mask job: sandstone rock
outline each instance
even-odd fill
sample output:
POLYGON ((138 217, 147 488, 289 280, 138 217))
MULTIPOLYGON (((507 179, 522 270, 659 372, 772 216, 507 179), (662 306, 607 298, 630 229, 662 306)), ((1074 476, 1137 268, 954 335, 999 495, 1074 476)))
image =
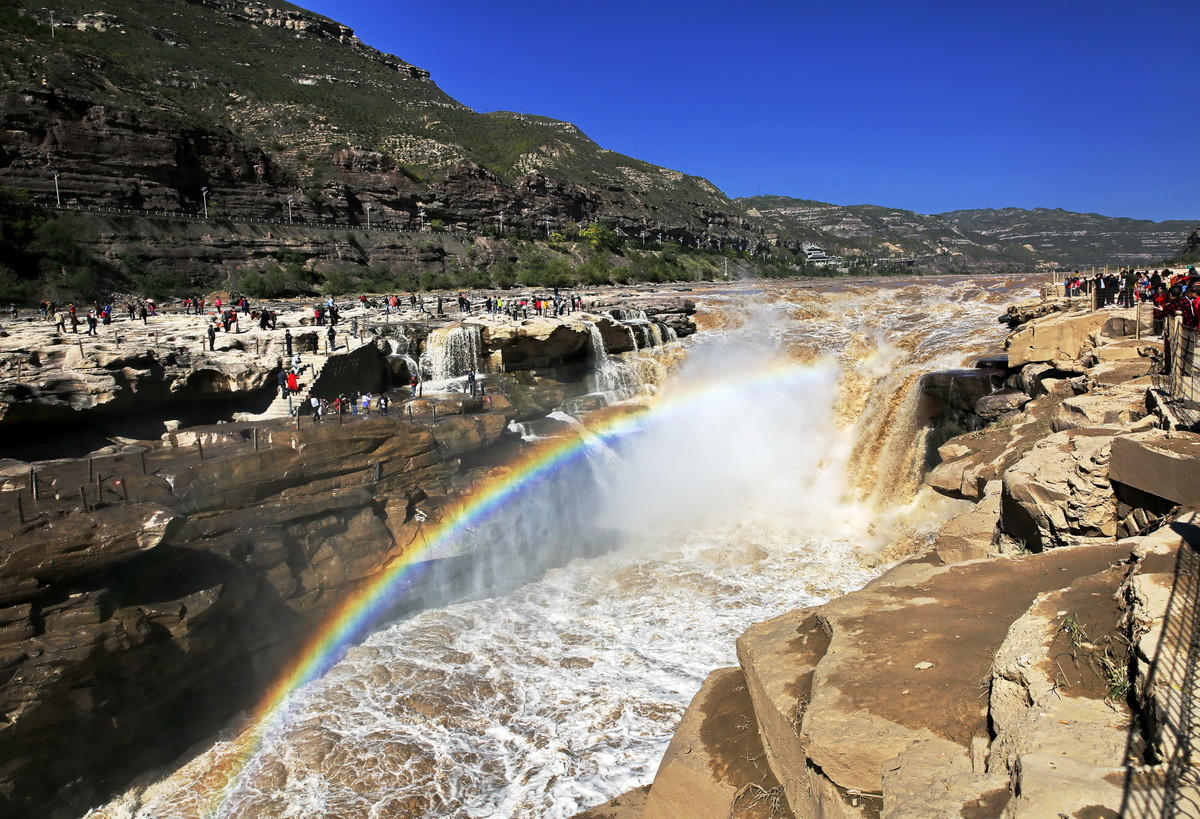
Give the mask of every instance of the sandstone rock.
POLYGON ((1113 693, 1113 682, 1105 676, 1105 662, 1113 662, 1113 673, 1123 672, 1127 659, 1117 598, 1127 572, 1122 565, 1076 579, 1062 588, 1044 592, 1012 626, 994 657, 989 711, 995 737, 990 748, 989 769, 1009 776, 1019 772, 1022 758, 1032 754, 1056 758, 1069 758, 1084 764, 1109 768, 1123 766, 1133 718, 1120 689, 1113 693))
POLYGON ((1131 434, 1117 436, 1113 441, 1109 472, 1111 479, 1149 494, 1183 505, 1188 505, 1200 500, 1200 434, 1185 432, 1164 432, 1159 429, 1131 434))
POLYGON ((0 577, 18 580, 31 577, 43 584, 62 584, 84 576, 97 574, 126 562, 138 555, 155 548, 179 531, 183 521, 177 514, 162 506, 150 502, 99 508, 89 512, 78 512, 14 532, 10 529, 2 534, 3 552, 0 556, 0 577))
POLYGON ((1081 371, 1080 359, 1096 345, 1090 335, 1097 330, 1105 339, 1125 335, 1125 312, 1131 317, 1134 311, 1115 312, 1057 313, 1033 320, 1024 324, 1011 334, 1006 343, 1011 367, 1022 367, 1029 363, 1044 362, 1069 371, 1081 371))
POLYGON ((644 786, 622 794, 599 805, 575 815, 574 819, 642 819, 649 792, 649 786, 644 786))
POLYGON ((1039 550, 1064 545, 1112 538, 1116 532, 1116 505, 1108 475, 1108 464, 1114 431, 1110 430, 1081 429, 1056 433, 1037 443, 1018 461, 1004 472, 1001 506, 1001 528, 1006 535, 1025 543, 1028 548, 1039 550))
MULTIPOLYGON (((1112 545, 1081 549, 1068 549, 1020 558, 970 562, 941 567, 911 562, 900 565, 860 591, 823 605, 818 614, 832 638, 812 678, 812 695, 801 725, 800 742, 809 760, 840 787, 879 794, 886 761, 900 757, 915 740, 927 744, 923 753, 953 761, 955 770, 975 770, 982 757, 977 744, 988 742, 987 703, 979 699, 979 683, 989 675, 992 652, 1002 644, 1012 623, 1028 610, 1037 595, 1106 569, 1129 555, 1128 547, 1112 545), (915 664, 937 658, 933 667, 918 672, 915 664)), ((926 772, 930 781, 938 781, 942 772, 936 769, 926 772)))
POLYGON ((921 389, 923 394, 936 399, 945 407, 968 411, 973 411, 977 402, 982 398, 992 393, 999 384, 1003 376, 1002 371, 990 369, 956 369, 937 371, 927 374, 921 378, 921 389))
POLYGON ((783 787, 787 802, 798 815, 805 816, 810 806, 827 804, 828 810, 825 815, 836 815, 835 801, 830 803, 809 767, 799 736, 799 727, 810 701, 813 674, 829 643, 829 635, 823 630, 813 609, 798 609, 753 626, 737 639, 737 651, 758 724, 764 750, 772 772, 783 787))
POLYGON ((1098 388, 1084 394, 1067 398, 1061 403, 1052 420, 1051 429, 1056 432, 1104 426, 1127 426, 1147 415, 1146 386, 1135 382, 1111 387, 1098 388))
POLYGON ((748 806, 755 796, 750 785, 770 793, 778 784, 765 766, 754 764, 764 756, 759 738, 752 704, 740 668, 726 668, 711 673, 687 710, 661 762, 642 815, 646 819, 723 819, 748 806))
POLYGON ((975 413, 986 421, 993 421, 1006 414, 1020 409, 1032 399, 1026 393, 1013 389, 1003 389, 979 399, 976 403, 974 409, 975 413))
POLYGON ((970 509, 948 520, 938 532, 933 548, 939 558, 944 564, 948 564, 987 557, 995 554, 993 543, 999 521, 1001 482, 995 479, 986 484, 980 501, 970 509))

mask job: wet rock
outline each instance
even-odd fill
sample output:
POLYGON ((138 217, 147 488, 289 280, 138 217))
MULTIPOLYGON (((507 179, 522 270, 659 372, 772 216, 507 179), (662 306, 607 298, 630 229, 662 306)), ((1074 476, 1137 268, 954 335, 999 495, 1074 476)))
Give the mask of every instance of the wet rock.
POLYGON ((687 710, 666 751, 645 804, 643 819, 660 819, 679 817, 723 819, 747 807, 758 793, 773 791, 779 787, 768 767, 755 763, 765 756, 755 720, 755 712, 740 668, 725 668, 711 673, 687 710))
POLYGON ((976 402, 974 412, 986 421, 994 421, 1007 414, 1021 409, 1031 400, 1030 396, 1018 390, 1004 389, 983 397, 976 402))

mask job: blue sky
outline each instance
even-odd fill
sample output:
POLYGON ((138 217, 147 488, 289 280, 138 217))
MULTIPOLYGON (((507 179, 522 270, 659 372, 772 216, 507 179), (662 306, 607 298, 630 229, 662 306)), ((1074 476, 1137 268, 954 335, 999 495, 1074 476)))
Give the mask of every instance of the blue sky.
POLYGON ((604 147, 707 178, 732 197, 772 193, 846 204, 872 203, 932 213, 975 207, 1050 207, 1148 219, 1200 219, 1194 167, 1200 156, 1200 105, 1195 101, 1200 77, 1200 0, 956 0, 805 2, 627 2, 483 2, 479 0, 306 0, 300 5, 353 27, 364 42, 431 71, 433 80, 450 95, 477 110, 515 110, 572 121, 604 147))

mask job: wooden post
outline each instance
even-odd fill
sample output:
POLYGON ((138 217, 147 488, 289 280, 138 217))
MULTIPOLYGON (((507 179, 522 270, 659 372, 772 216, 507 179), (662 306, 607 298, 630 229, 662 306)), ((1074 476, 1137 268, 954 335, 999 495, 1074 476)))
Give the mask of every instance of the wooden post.
POLYGON ((259 451, 259 432, 257 427, 252 428, 253 447, 255 451, 259 451))
POLYGON ((39 500, 39 489, 37 473, 31 467, 29 474, 30 489, 32 497, 35 501, 39 500))
POLYGON ((260 339, 256 337, 255 341, 256 347, 256 355, 261 355, 261 350, 260 339))
POLYGON ((19 492, 16 493, 16 500, 19 522, 24 525, 25 522, 25 518, 22 498, 19 492))
POLYGON ((88 457, 88 477, 89 481, 93 478, 94 472, 94 466, 92 457, 88 457))
POLYGON ((86 496, 86 491, 85 487, 81 486, 79 488, 79 493, 83 510, 85 512, 90 511, 86 496))
POLYGON ((1141 336, 1141 322, 1140 318, 1142 302, 1139 299, 1135 301, 1135 338, 1140 340, 1141 336))
POLYGON ((200 460, 203 461, 204 459, 202 440, 200 437, 197 437, 196 442, 199 454, 200 460))
POLYGON ((145 455, 145 451, 139 453, 142 473, 143 475, 147 474, 146 462, 145 455))
POLYGON ((97 505, 102 504, 102 477, 98 473, 95 477, 96 493, 96 501, 97 505))
POLYGON ((82 343, 82 340, 78 340, 77 342, 81 356, 81 358, 84 354, 84 351, 82 343))
POLYGON ((122 479, 121 483, 122 493, 123 494, 124 502, 127 506, 130 503, 127 480, 122 479))
POLYGON ((301 427, 301 414, 298 408, 295 414, 295 428, 298 432, 301 427))

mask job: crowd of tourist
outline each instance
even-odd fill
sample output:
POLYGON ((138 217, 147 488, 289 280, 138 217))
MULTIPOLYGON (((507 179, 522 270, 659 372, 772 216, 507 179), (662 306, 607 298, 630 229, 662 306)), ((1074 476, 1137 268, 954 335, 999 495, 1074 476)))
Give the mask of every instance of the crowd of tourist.
POLYGON ((1122 269, 1116 272, 1097 273, 1089 278, 1078 271, 1064 278, 1064 293, 1066 297, 1094 296, 1096 307, 1133 307, 1138 301, 1152 305, 1153 333, 1161 336, 1166 317, 1179 315, 1183 327, 1195 331, 1200 323, 1200 276, 1193 266, 1182 271, 1122 269))

